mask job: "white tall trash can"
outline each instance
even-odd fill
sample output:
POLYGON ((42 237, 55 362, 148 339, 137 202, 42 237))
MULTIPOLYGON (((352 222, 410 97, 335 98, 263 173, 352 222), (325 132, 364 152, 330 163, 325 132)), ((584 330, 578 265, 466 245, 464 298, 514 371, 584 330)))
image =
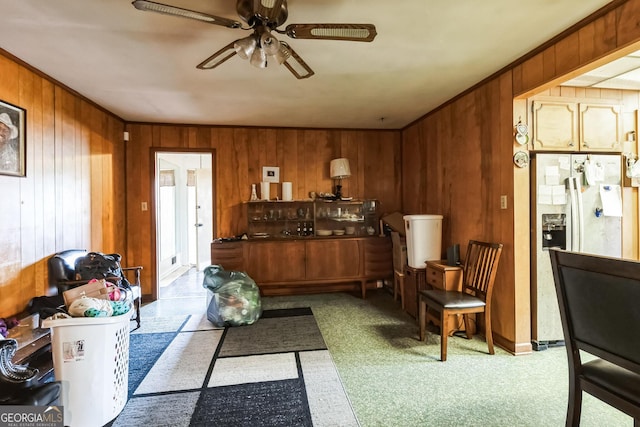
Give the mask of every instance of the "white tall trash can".
POLYGON ((410 267, 415 268, 426 268, 426 260, 440 260, 442 256, 442 215, 426 215, 407 215, 403 216, 405 223, 407 254, 407 262, 410 267))
POLYGON ((128 400, 129 341, 131 311, 119 316, 105 317, 82 317, 63 319, 45 319, 42 327, 51 329, 51 340, 54 372, 56 380, 62 383, 61 403, 64 408, 64 426, 83 427, 102 426, 116 417, 122 410, 128 400))

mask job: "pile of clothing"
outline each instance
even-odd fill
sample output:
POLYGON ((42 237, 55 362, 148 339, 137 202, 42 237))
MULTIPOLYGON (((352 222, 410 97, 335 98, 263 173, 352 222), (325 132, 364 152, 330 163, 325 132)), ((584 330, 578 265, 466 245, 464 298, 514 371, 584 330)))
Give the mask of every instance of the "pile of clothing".
POLYGON ((75 317, 101 317, 122 315, 130 311, 133 307, 133 292, 120 266, 120 254, 105 254, 98 252, 90 252, 85 256, 80 257, 75 261, 76 282, 68 282, 74 285, 60 295, 49 297, 42 296, 33 298, 26 309, 32 314, 37 313, 44 319, 52 316, 56 318, 75 317))

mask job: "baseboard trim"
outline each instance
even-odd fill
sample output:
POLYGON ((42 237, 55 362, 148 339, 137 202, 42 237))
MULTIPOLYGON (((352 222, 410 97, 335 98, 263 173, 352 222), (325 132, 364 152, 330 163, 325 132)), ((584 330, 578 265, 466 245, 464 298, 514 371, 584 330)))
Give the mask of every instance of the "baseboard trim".
POLYGON ((516 343, 494 332, 493 335, 494 343, 503 349, 514 355, 522 355, 531 354, 533 351, 532 345, 530 341, 521 343, 516 343))

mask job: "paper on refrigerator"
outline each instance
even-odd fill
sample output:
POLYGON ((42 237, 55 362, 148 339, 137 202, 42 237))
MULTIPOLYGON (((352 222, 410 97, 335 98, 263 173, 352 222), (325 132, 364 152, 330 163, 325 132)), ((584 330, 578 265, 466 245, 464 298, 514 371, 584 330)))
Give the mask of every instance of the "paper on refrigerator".
POLYGON ((603 207, 603 212, 604 216, 622 217, 622 209, 621 190, 619 185, 605 184, 600 184, 600 194, 603 207))
POLYGON ((563 185, 541 185, 538 187, 537 204, 558 205, 564 205, 567 203, 566 198, 566 187, 563 185))
POLYGON ((545 169, 544 173, 545 179, 545 184, 548 186, 558 185, 560 182, 560 176, 559 167, 557 166, 547 166, 545 169))
POLYGON ((546 185, 539 185, 538 187, 537 202, 539 204, 545 204, 549 205, 552 204, 552 186, 546 185))
POLYGON ((566 196, 566 187, 563 185, 555 185, 553 186, 552 187, 552 204, 557 205, 564 205, 567 203, 566 196))

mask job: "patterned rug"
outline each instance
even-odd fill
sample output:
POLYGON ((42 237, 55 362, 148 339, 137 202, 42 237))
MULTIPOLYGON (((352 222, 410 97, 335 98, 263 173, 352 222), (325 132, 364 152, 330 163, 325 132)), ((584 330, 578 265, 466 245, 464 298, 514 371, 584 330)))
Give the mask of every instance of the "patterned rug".
POLYGON ((204 318, 190 316, 147 323, 147 329, 141 328, 130 336, 129 401, 112 426, 251 426, 359 426, 358 422, 310 308, 265 310, 261 318, 253 325, 218 329, 204 318))

